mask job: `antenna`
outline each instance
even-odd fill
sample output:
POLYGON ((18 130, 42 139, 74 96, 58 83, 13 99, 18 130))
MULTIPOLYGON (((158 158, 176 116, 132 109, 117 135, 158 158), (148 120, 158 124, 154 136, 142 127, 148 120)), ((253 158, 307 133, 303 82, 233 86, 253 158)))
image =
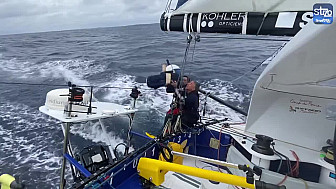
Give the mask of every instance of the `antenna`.
POLYGON ((91 86, 90 89, 90 100, 88 110, 88 114, 87 112, 88 115, 92 113, 92 105, 93 91, 93 86, 91 86))

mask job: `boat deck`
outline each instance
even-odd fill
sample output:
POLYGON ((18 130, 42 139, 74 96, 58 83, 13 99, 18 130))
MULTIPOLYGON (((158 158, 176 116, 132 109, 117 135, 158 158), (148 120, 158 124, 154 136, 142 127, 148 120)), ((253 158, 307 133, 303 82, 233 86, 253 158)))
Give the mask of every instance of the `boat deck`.
MULTIPOLYGON (((182 174, 169 171, 165 176, 165 181, 161 185, 162 187, 169 188, 173 188, 196 189, 194 188, 201 189, 207 188, 216 189, 228 189, 230 188, 228 184, 220 183, 215 183, 215 184, 206 179, 201 178, 182 174)), ((183 162, 183 166, 184 165, 192 167, 200 168, 208 170, 217 171, 219 170, 217 166, 212 165, 202 162, 201 161, 188 158, 184 158, 183 162)), ((227 173, 225 170, 221 169, 222 173, 227 173)))

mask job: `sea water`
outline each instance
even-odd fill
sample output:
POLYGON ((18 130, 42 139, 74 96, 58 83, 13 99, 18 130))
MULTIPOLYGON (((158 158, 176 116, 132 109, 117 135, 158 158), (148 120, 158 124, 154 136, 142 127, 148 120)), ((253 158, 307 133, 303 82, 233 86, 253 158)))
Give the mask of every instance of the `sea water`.
MULTIPOLYGON (((127 88, 138 86, 142 94, 138 100, 137 106, 141 111, 136 114, 133 130, 143 134, 147 132, 157 135, 162 126, 165 113, 168 109, 172 99, 172 95, 166 93, 164 87, 156 90, 146 87, 146 76, 157 74, 161 71, 161 66, 168 58, 170 62, 181 67, 187 45, 187 33, 167 33, 160 31, 158 24, 119 27, 64 31, 0 36, 0 174, 6 173, 14 175, 24 181, 29 188, 56 188, 59 184, 63 136, 60 122, 39 112, 38 108, 44 104, 47 91, 59 88, 65 88, 68 81, 78 85, 109 86, 127 88), (44 85, 26 85, 17 83, 38 84, 44 85)), ((247 111, 254 83, 263 69, 262 66, 252 73, 251 70, 273 54, 284 42, 252 40, 257 37, 248 36, 243 39, 225 39, 231 35, 210 35, 215 38, 202 38, 202 33, 200 42, 190 44, 187 61, 184 66, 184 74, 199 82, 202 89, 206 90, 230 103, 247 111)), ((93 144, 115 145, 125 141, 127 134, 128 120, 124 117, 103 120, 108 131, 104 134, 98 122, 89 122, 73 125, 71 129, 71 140, 75 153, 84 147, 93 144)), ((99 101, 105 101, 129 105, 133 102, 129 95, 132 90, 118 89, 94 88, 95 96, 99 101)), ((231 122, 244 122, 245 117, 210 99, 207 99, 206 115, 215 118, 230 117, 231 122)), ((132 147, 136 149, 147 141, 133 136, 132 147)), ((68 169, 66 175, 68 182, 72 182, 71 173, 68 169)), ((202 111, 205 97, 201 95, 200 111, 202 111)))

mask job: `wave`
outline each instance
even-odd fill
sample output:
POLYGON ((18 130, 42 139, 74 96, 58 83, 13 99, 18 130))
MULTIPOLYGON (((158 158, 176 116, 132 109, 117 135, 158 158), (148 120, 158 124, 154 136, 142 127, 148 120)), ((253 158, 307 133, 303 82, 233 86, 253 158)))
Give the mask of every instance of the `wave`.
POLYGON ((35 183, 34 179, 45 180, 45 175, 49 175, 51 183, 56 183, 58 176, 58 171, 60 166, 61 156, 60 157, 61 149, 61 145, 56 121, 50 119, 36 110, 22 104, 16 104, 1 101, 0 106, 0 120, 2 124, 0 124, 0 139, 2 146, 0 150, 0 160, 7 167, 2 167, 0 171, 16 175, 22 178, 28 183, 35 183), (28 175, 35 175, 38 177, 32 177, 28 175))
MULTIPOLYGON (((58 186, 54 184, 59 182, 59 168, 61 164, 62 144, 63 135, 61 129, 61 123, 41 113, 35 108, 19 103, 11 102, 1 96, 0 105, 0 141, 3 145, 0 151, 0 163, 8 165, 7 168, 0 168, 0 172, 6 172, 15 175, 14 170, 22 176, 27 183, 33 183, 35 188, 44 187, 54 188, 58 186)), ((26 61, 20 61, 16 59, 5 60, 0 58, 1 69, 6 72, 16 75, 27 82, 39 79, 45 81, 53 81, 61 79, 79 85, 84 85, 111 86, 125 88, 130 88, 137 86, 142 93, 138 100, 136 105, 140 110, 148 111, 148 115, 163 122, 164 116, 172 100, 172 94, 167 94, 164 87, 155 90, 147 87, 146 83, 138 82, 136 76, 119 73, 109 72, 108 67, 104 65, 97 65, 97 61, 79 59, 67 60, 49 61, 38 63, 33 63, 26 61), (92 76, 102 76, 99 78, 92 76)), ((103 132, 100 126, 97 122, 89 122, 81 124, 76 124, 71 128, 72 137, 77 137, 77 143, 102 143, 108 145, 113 146, 124 141, 120 130, 127 130, 127 126, 122 129, 114 130, 110 123, 106 124, 107 128, 107 133, 103 132)), ((249 93, 236 87, 228 82, 217 79, 201 82, 201 87, 215 95, 238 106, 240 106, 249 99, 249 93)), ((130 95, 131 90, 117 88, 113 89, 99 88, 95 88, 98 100, 112 102, 129 106, 132 102, 130 95)), ((232 122, 239 122, 244 121, 245 117, 222 105, 208 98, 207 103, 207 116, 219 119, 226 117, 230 117, 232 122)), ((149 129, 147 124, 153 124, 145 117, 137 117, 140 121, 142 130, 149 129), (146 124, 146 128, 142 127, 146 124)), ((74 151, 78 152, 80 148, 79 144, 73 143, 74 151)), ((200 109, 203 109, 204 100, 204 96, 201 96, 200 109)), ((71 179, 71 174, 69 170, 66 174, 67 179, 71 179)), ((45 96, 45 94, 35 94, 33 95, 45 96)), ((160 127, 152 126, 155 130, 160 127)))
MULTIPOLYGON (((169 106, 172 100, 172 94, 167 94, 164 87, 155 90, 147 87, 146 83, 137 83, 134 76, 126 75, 120 75, 120 74, 111 81, 105 83, 100 86, 117 86, 121 87, 130 88, 135 86, 139 87, 142 94, 137 103, 138 108, 143 109, 153 109, 160 113, 163 116, 170 106, 169 106)), ((249 91, 239 88, 235 86, 231 83, 217 79, 213 79, 209 81, 205 81, 200 84, 202 89, 208 91, 222 99, 239 107, 243 109, 242 104, 250 99, 249 91)), ((225 117, 230 117, 231 121, 240 122, 245 120, 245 117, 237 113, 229 108, 225 106, 220 104, 214 100, 208 99, 207 106, 207 115, 216 118, 221 119, 225 117)), ((131 103, 129 95, 131 90, 109 89, 104 89, 106 94, 103 98, 105 100, 117 103, 131 103)), ((205 100, 203 95, 201 95, 200 109, 203 109, 204 100, 205 100)))
MULTIPOLYGON (((21 104, 17 104, 10 102, 5 102, 1 99, 0 104, 0 142, 2 146, 0 149, 0 163, 7 166, 0 168, 0 172, 3 172, 19 176, 26 182, 38 188, 43 188, 47 187, 54 188, 59 181, 59 168, 61 168, 63 136, 61 129, 61 123, 41 113, 37 109, 21 104)), ((73 126, 71 130, 72 134, 79 136, 90 143, 103 143, 114 146, 119 143, 124 141, 113 133, 110 129, 105 133, 93 122, 73 126), (106 139, 106 134, 109 139, 106 139)), ((75 153, 79 151, 78 149, 84 146, 78 148, 80 141, 73 143, 75 153)), ((67 179, 71 179, 70 168, 66 174, 67 179)))
POLYGON ((96 74, 98 74, 105 71, 106 66, 102 65, 96 65, 94 60, 90 60, 76 59, 70 60, 66 60, 48 61, 40 63, 32 63, 28 61, 21 61, 14 58, 8 60, 0 59, 0 64, 2 65, 0 68, 4 71, 9 72, 15 75, 20 79, 34 79, 38 78, 51 79, 58 79, 62 78, 66 81, 70 81, 79 85, 90 85, 85 79, 87 77, 96 74))

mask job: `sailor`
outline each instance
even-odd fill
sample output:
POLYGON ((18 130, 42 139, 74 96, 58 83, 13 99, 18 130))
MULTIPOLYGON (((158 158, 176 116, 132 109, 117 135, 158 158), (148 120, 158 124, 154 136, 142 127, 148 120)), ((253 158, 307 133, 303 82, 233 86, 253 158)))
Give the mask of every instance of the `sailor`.
POLYGON ((10 175, 6 174, 2 174, 0 177, 0 183, 1 189, 20 189, 24 188, 24 185, 20 183, 18 183, 14 177, 10 175))
POLYGON ((166 90, 168 94, 169 92, 167 91, 172 91, 176 93, 178 93, 174 90, 177 89, 178 89, 180 94, 184 97, 185 95, 185 88, 188 83, 189 81, 190 83, 190 78, 188 76, 184 75, 182 79, 182 84, 180 90, 179 87, 179 81, 174 80, 172 81, 171 81, 170 85, 166 85, 167 89, 166 90), (168 89, 169 88, 171 89, 168 89))
POLYGON ((199 119, 199 114, 198 110, 199 106, 199 96, 198 92, 200 84, 195 81, 190 81, 186 86, 185 88, 186 92, 185 102, 182 111, 181 119, 182 121, 182 127, 193 127, 195 123, 196 124, 199 119))
MULTIPOLYGON (((193 127, 195 123, 196 124, 199 119, 199 114, 198 110, 199 104, 199 96, 198 92, 199 88, 199 84, 195 81, 192 81, 188 82, 184 89, 186 94, 185 96, 179 91, 176 88, 175 97, 179 103, 174 107, 173 107, 167 112, 164 123, 165 125, 168 120, 168 116, 173 116, 172 119, 172 123, 176 122, 177 115, 181 114, 182 127, 185 129, 188 127, 193 127), (182 98, 184 101, 182 104, 181 101, 182 98)), ((187 76, 185 80, 188 80, 187 76)), ((173 84, 173 86, 175 86, 176 87, 177 86, 173 84)))
MULTIPOLYGON (((187 76, 183 76, 182 83, 180 90, 179 90, 178 86, 179 86, 178 82, 175 80, 170 83, 170 87, 173 88, 168 91, 174 91, 174 97, 175 99, 165 117, 164 123, 164 127, 169 119, 169 117, 173 126, 176 121, 179 114, 180 116, 181 114, 181 120, 183 116, 185 120, 186 119, 192 118, 191 122, 186 120, 185 121, 185 126, 191 126, 198 121, 198 110, 197 113, 193 112, 194 108, 191 106, 195 106, 197 111, 199 105, 198 98, 198 94, 195 89, 196 89, 196 87, 198 92, 199 85, 194 81, 190 82, 190 80, 191 79, 187 76), (185 111, 186 115, 184 117, 182 112, 184 108, 185 104, 184 100, 188 94, 187 95, 186 88, 187 87, 189 82, 191 87, 189 87, 190 89, 190 97, 187 102, 188 104, 185 111), (193 95, 197 93, 197 98, 193 95), (195 123, 194 119, 197 119, 195 123)), ((183 125, 183 121, 182 124, 183 125)))
POLYGON ((188 76, 184 75, 182 79, 182 86, 184 89, 189 82, 190 82, 190 78, 188 76))

